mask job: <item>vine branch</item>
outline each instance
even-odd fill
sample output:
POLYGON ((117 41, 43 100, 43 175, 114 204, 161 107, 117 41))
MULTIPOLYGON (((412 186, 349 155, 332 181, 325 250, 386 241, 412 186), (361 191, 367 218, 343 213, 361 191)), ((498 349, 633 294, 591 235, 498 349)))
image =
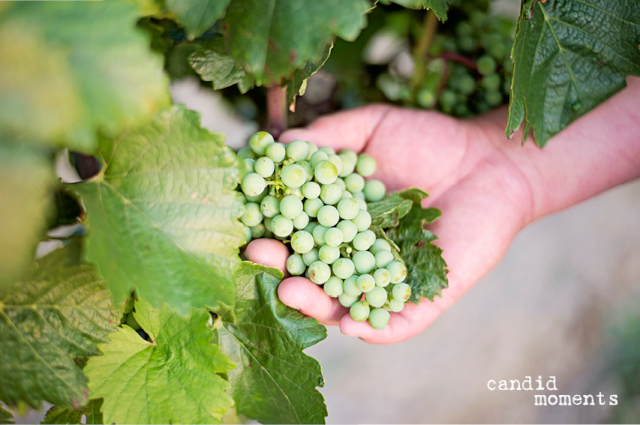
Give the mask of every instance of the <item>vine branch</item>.
POLYGON ((428 10, 424 19, 422 32, 417 44, 414 49, 413 55, 414 59, 414 71, 411 80, 411 87, 414 92, 420 87, 424 78, 427 52, 435 34, 437 28, 438 22, 436 15, 432 10, 428 10))
POLYGON ((286 94, 286 86, 282 87, 278 85, 273 85, 267 88, 267 105, 268 121, 267 125, 268 131, 272 134, 274 138, 278 138, 281 133, 287 128, 287 114, 288 112, 286 94))

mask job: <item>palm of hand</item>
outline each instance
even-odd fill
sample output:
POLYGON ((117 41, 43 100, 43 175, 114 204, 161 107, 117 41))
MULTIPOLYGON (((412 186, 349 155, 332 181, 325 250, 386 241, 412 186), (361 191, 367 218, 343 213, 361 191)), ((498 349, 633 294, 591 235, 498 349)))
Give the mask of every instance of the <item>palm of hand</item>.
MULTIPOLYGON (((373 106, 322 118, 307 129, 291 130, 280 138, 285 143, 296 139, 309 140, 319 145, 351 149, 369 154, 378 160, 378 170, 374 176, 386 184, 389 191, 412 187, 423 189, 431 195, 422 206, 434 206, 444 211, 442 217, 428 227, 440 238, 437 242, 449 267, 449 287, 434 302, 424 299, 417 305, 408 303, 402 312, 392 315, 389 326, 383 330, 375 330, 365 322, 355 322, 336 299, 329 298, 320 287, 301 277, 293 277, 283 280, 277 292, 283 302, 328 325, 339 325, 344 334, 356 336, 370 343, 393 343, 403 341, 423 331, 467 290, 496 265, 517 232, 527 223, 531 197, 526 182, 503 147, 496 147, 487 128, 473 122, 455 120, 436 113, 378 106, 373 106)), ((256 240, 245 251, 250 260, 283 269, 289 251, 280 242, 273 240, 256 240)))

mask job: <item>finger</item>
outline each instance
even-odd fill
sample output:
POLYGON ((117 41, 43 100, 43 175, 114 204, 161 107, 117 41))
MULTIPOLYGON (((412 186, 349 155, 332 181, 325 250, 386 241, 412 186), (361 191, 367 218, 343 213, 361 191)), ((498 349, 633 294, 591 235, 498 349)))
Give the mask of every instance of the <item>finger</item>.
POLYGON ((289 130, 282 134, 278 141, 288 143, 294 140, 303 140, 312 142, 320 146, 327 146, 335 148, 345 148, 352 149, 360 153, 385 115, 394 108, 384 105, 373 105, 325 116, 320 118, 306 128, 289 130))
POLYGON ((348 310, 339 303, 337 299, 329 297, 320 286, 303 277, 292 277, 282 281, 278 287, 278 298, 285 304, 299 311, 307 316, 313 317, 321 323, 327 325, 337 325, 348 310))
POLYGON ((286 274, 286 261, 289 256, 289 250, 284 244, 279 241, 272 239, 257 239, 251 242, 250 242, 245 251, 245 254, 250 261, 266 266, 275 268, 280 270, 286 274))

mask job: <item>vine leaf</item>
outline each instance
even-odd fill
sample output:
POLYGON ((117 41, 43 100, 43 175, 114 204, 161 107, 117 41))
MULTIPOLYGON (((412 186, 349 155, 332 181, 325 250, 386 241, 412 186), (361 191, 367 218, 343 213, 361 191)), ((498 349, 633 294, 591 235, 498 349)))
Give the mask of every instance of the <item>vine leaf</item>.
POLYGON ((201 128, 199 115, 180 106, 158 113, 149 123, 125 133, 118 138, 100 140, 100 155, 103 162, 103 171, 91 180, 73 186, 86 203, 88 232, 87 259, 96 264, 110 286, 117 303, 123 302, 134 288, 141 297, 158 307, 164 302, 184 314, 192 307, 208 307, 224 315, 233 306, 235 294, 233 270, 239 262, 238 249, 245 241, 239 221, 243 208, 238 194, 233 190, 241 177, 237 158, 231 149, 223 145, 223 136, 201 128))
POLYGON ((219 331, 219 345, 239 367, 228 374, 238 412, 263 423, 323 423, 327 413, 323 398, 316 388, 324 384, 320 364, 302 351, 326 338, 326 329, 316 321, 286 306, 277 299, 276 288, 283 275, 280 271, 245 262, 237 272, 236 323, 223 323, 219 331))
POLYGON ((116 1, 104 2, 14 2, 0 11, 0 55, 3 65, 0 71, 0 126, 15 134, 28 137, 36 142, 91 152, 95 149, 96 127, 109 134, 115 134, 122 128, 150 115, 158 105, 168 102, 168 81, 162 72, 163 61, 160 56, 149 51, 149 38, 135 26, 139 14, 134 5, 116 1))
POLYGON ((298 95, 302 96, 305 92, 308 79, 316 73, 325 63, 328 59, 331 53, 333 47, 333 43, 329 43, 325 48, 319 60, 314 62, 309 62, 301 69, 296 70, 291 80, 287 82, 287 97, 288 103, 292 112, 295 111, 295 100, 298 95))
POLYGON ((412 188, 391 194, 380 201, 369 203, 367 210, 370 214, 372 218, 372 226, 382 228, 397 227, 401 219, 408 214, 415 202, 419 205, 420 201, 428 196, 423 190, 412 188))
POLYGON ((85 369, 93 397, 103 398, 102 411, 105 423, 218 423, 233 401, 226 392, 230 385, 218 374, 227 372, 235 366, 212 342, 213 333, 207 326, 210 316, 205 309, 193 309, 190 317, 184 317, 164 304, 159 310, 140 298, 137 302, 134 316, 150 340, 143 339, 135 330, 125 325, 109 336, 111 343, 98 346, 104 355, 90 358, 85 369))
POLYGON ((39 408, 42 401, 64 406, 77 407, 87 403, 88 388, 82 371, 74 362, 74 358, 98 355, 97 343, 106 342, 108 334, 114 330, 118 317, 105 284, 93 267, 71 261, 73 247, 71 243, 65 248, 55 251, 35 262, 29 278, 19 283, 15 292, 0 300, 0 400, 12 406, 21 400, 35 408, 39 408))
POLYGON ((233 0, 227 9, 225 17, 222 22, 222 29, 225 34, 231 55, 238 64, 255 77, 257 85, 268 86, 292 77, 295 70, 302 68, 309 62, 316 62, 321 58, 325 46, 336 36, 353 41, 366 24, 365 14, 371 6, 367 0, 327 0, 320 2, 305 2, 303 8, 298 0, 233 0))
POLYGON ((196 50, 189 55, 188 60, 189 64, 200 77, 204 81, 212 81, 214 90, 219 90, 237 84, 241 93, 244 93, 254 86, 254 82, 250 75, 245 72, 244 69, 236 64, 232 57, 227 54, 224 47, 224 41, 222 37, 217 37, 199 44, 191 44, 196 50))
POLYGON ((41 424, 79 424, 83 423, 88 424, 103 424, 103 418, 100 409, 102 404, 102 400, 91 400, 86 406, 80 409, 75 409, 62 406, 54 406, 48 410, 41 424), (83 421, 83 415, 85 420, 83 421))
POLYGON ((423 8, 432 10, 436 16, 441 22, 445 22, 447 19, 447 13, 451 4, 459 4, 459 0, 385 0, 381 2, 383 3, 393 2, 406 8, 417 9, 423 8))
POLYGON ((1 406, 0 407, 0 424, 14 424, 15 422, 12 413, 6 410, 1 406))
POLYGON ((223 14, 230 1, 231 0, 165 0, 165 7, 169 13, 175 14, 178 23, 185 27, 189 39, 193 39, 201 35, 219 19, 223 14))
POLYGON ((0 246, 0 299, 16 281, 23 278, 33 260, 38 242, 47 225, 45 217, 50 205, 48 201, 49 190, 56 183, 52 165, 46 153, 26 145, 20 145, 16 143, 0 141, 0 211, 0 232, 2 239, 0 246))
POLYGON ((524 122, 524 141, 532 128, 537 145, 543 146, 556 134, 571 123, 626 86, 625 76, 630 75, 640 76, 640 3, 632 0, 607 1, 603 0, 556 0, 543 3, 529 0, 523 5, 512 53, 514 68, 508 121, 505 134, 510 135, 524 122), (526 19, 531 13, 531 7, 534 13, 531 19, 526 19))

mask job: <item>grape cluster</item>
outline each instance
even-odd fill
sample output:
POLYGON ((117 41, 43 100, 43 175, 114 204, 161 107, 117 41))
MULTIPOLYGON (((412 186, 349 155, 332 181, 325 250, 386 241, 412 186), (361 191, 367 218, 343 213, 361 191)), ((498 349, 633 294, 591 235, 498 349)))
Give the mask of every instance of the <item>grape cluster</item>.
POLYGON ((404 282, 408 273, 405 265, 394 257, 389 243, 375 234, 370 228, 372 220, 367 210, 367 202, 381 201, 386 193, 385 184, 375 179, 364 180, 375 172, 377 164, 373 157, 346 149, 337 153, 330 147, 318 147, 310 142, 297 140, 285 145, 278 142, 267 132, 259 132, 250 137, 249 146, 240 150, 237 155, 243 159, 248 171, 239 185, 246 205, 242 219, 247 243, 254 238, 275 238, 287 244, 293 251, 286 261, 287 271, 294 276, 304 275, 314 283, 323 286, 325 293, 350 309, 350 316, 357 321, 368 321, 374 329, 383 329, 389 324, 390 312, 400 312, 411 295, 411 287, 404 282))

